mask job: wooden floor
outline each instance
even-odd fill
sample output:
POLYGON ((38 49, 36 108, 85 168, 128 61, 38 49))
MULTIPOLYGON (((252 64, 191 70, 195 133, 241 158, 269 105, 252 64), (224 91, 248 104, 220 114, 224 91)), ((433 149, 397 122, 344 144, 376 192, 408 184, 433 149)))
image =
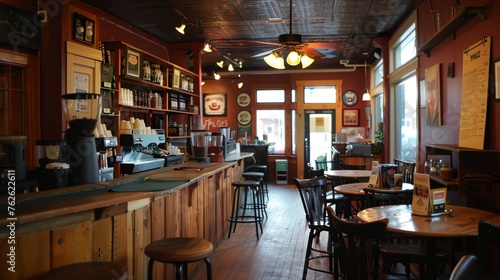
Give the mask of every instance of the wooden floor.
MULTIPOLYGON (((225 239, 218 247, 211 258, 213 269, 213 279, 236 279, 240 280, 261 279, 302 279, 302 274, 307 240, 309 232, 299 194, 294 185, 274 185, 269 185, 268 218, 263 221, 263 235, 257 241, 254 224, 238 224, 236 230, 229 239, 225 239)), ((308 270, 307 279, 333 279, 332 275, 308 270)), ((325 246, 327 237, 324 233, 318 246, 325 246)), ((321 267, 327 267, 327 263, 322 261, 313 264, 321 267)), ((200 278, 205 277, 205 273, 201 273, 200 278)))

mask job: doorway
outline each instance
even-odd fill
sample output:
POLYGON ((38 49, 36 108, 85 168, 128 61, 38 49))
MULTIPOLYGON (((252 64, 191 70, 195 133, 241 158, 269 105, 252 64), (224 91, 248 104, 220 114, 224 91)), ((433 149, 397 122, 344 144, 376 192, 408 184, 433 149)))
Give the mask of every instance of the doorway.
POLYGON ((323 157, 327 160, 332 160, 332 145, 334 132, 336 131, 335 126, 335 110, 305 110, 305 122, 304 167, 304 174, 307 174, 307 164, 309 163, 312 167, 316 168, 315 161, 317 159, 323 157))

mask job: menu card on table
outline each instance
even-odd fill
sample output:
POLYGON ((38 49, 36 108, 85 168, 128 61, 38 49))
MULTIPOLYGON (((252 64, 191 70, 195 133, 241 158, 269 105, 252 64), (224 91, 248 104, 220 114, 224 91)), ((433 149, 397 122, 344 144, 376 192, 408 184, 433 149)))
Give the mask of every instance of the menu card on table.
POLYGON ((430 209, 430 201, 429 197, 430 191, 430 179, 429 174, 414 173, 414 188, 412 202, 412 213, 418 215, 429 215, 431 210, 430 209))
POLYGON ((373 161, 372 164, 372 168, 370 177, 368 182, 368 186, 373 188, 377 188, 379 187, 378 182, 379 176, 379 172, 378 161, 373 161))
POLYGON ((447 189, 445 188, 439 188, 437 189, 432 189, 431 192, 431 210, 433 213, 437 213, 444 212, 446 207, 446 199, 447 189))

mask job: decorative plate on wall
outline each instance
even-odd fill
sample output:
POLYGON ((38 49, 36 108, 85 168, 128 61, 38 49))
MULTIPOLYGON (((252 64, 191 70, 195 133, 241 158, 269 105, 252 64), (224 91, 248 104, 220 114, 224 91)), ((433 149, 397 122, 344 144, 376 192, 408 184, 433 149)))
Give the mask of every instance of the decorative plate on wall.
POLYGON ((356 92, 352 90, 348 90, 343 93, 342 98, 343 104, 345 104, 347 106, 354 106, 358 101, 358 97, 356 92))
POLYGON ((241 107, 248 107, 246 106, 250 105, 251 101, 250 95, 247 93, 240 93, 237 97, 237 104, 241 107))
POLYGON ((246 110, 241 110, 237 115, 237 120, 239 124, 244 126, 249 124, 251 121, 251 114, 250 112, 246 110))

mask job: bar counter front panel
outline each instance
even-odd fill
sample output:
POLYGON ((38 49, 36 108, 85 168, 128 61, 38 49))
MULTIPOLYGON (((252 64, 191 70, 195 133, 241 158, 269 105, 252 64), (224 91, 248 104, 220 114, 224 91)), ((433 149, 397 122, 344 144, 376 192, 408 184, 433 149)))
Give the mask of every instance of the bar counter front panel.
MULTIPOLYGON (((2 263, 0 267, 0 279, 44 279, 50 270, 66 265, 80 262, 101 261, 111 261, 119 263, 127 267, 129 279, 147 279, 147 258, 142 250, 152 241, 168 237, 199 237, 211 241, 215 248, 224 238, 227 233, 232 200, 232 182, 240 178, 243 171, 243 162, 248 153, 232 162, 204 164, 206 168, 199 169, 200 163, 189 162, 179 165, 166 167, 132 175, 101 183, 77 186, 43 192, 17 195, 16 200, 14 221, 8 220, 6 196, 1 201, 3 211, 0 215, 0 250, 2 254, 2 263), (179 183, 162 191, 152 191, 148 192, 133 190, 134 184, 144 182, 146 177, 155 180, 175 181, 179 183), (10 259, 15 261, 15 273, 8 270, 10 259), (129 187, 133 191, 110 191, 114 188, 129 187), (8 228, 13 221, 16 229, 8 228), (14 234, 16 243, 9 242, 14 234), (15 257, 9 256, 10 251, 15 252, 15 257), (184 170, 173 170, 182 166, 184 170)), ((153 279, 174 279, 174 265, 155 262, 153 279)), ((189 265, 190 274, 204 268, 204 263, 189 265)))

